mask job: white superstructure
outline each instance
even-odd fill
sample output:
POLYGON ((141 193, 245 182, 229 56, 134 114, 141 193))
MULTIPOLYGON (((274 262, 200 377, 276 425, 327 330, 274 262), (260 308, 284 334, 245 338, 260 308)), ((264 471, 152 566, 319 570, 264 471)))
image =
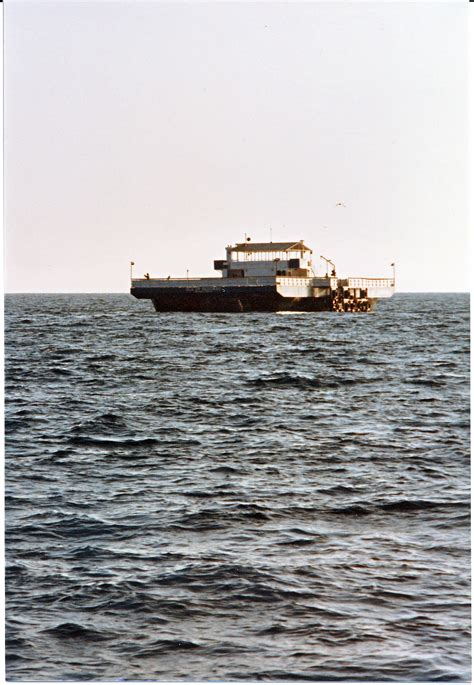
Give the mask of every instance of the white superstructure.
POLYGON ((304 244, 302 240, 297 242, 253 243, 248 240, 246 242, 226 247, 226 260, 216 260, 214 264, 215 270, 220 270, 224 278, 238 278, 270 276, 314 277, 312 266, 312 250, 304 244))

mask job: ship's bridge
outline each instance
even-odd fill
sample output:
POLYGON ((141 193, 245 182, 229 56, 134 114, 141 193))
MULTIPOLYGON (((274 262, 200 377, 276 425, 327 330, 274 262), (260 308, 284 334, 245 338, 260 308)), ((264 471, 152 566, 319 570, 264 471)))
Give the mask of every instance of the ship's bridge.
POLYGON ((249 240, 226 248, 226 260, 215 260, 214 268, 221 271, 224 278, 235 278, 265 276, 280 276, 309 277, 313 275, 311 256, 313 251, 304 244, 303 240, 292 242, 253 243, 249 240))

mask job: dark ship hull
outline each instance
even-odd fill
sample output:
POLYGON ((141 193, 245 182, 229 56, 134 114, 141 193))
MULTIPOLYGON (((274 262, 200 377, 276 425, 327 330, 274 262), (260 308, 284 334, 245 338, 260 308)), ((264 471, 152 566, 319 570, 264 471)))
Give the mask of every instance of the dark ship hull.
POLYGON ((208 291, 180 287, 150 288, 132 288, 131 294, 140 299, 151 299, 156 312, 196 312, 223 313, 296 311, 319 312, 341 311, 366 312, 372 310, 375 303, 374 299, 336 291, 329 291, 324 295, 317 297, 282 296, 274 286, 247 287, 243 286, 231 287, 219 287, 208 291))

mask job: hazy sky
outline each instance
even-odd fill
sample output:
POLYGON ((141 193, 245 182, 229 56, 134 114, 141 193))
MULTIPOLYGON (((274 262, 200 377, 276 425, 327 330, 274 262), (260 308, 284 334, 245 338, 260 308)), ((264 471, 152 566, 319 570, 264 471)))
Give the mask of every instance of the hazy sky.
POLYGON ((224 245, 243 240, 245 232, 258 241, 287 240, 304 239, 316 252, 334 260, 341 276, 389 276, 391 261, 396 261, 399 291, 467 290, 467 15, 470 3, 343 2, 283 3, 195 3, 128 0, 99 2, 7 0, 4 8, 5 42, 5 168, 6 290, 12 292, 117 292, 129 289, 129 261, 134 259, 136 275, 213 275, 212 260, 224 258, 224 245))

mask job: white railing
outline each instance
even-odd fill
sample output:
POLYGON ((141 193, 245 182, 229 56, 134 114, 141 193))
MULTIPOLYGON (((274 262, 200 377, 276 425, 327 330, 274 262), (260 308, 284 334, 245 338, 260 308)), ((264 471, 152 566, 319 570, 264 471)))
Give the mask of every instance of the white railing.
POLYGON ((354 288, 381 287, 385 288, 389 287, 394 287, 394 283, 393 279, 375 278, 347 278, 347 287, 354 288))
POLYGON ((313 278, 291 277, 277 277, 276 282, 280 285, 291 285, 289 286, 300 285, 306 286, 311 285, 313 278))
POLYGON ((336 289, 339 285, 350 288, 372 288, 376 287, 391 288, 395 285, 393 279, 373 278, 350 278, 344 279, 317 277, 300 277, 259 276, 253 277, 226 278, 218 277, 162 278, 132 278, 132 287, 198 287, 231 287, 280 285, 284 286, 329 287, 336 289))

